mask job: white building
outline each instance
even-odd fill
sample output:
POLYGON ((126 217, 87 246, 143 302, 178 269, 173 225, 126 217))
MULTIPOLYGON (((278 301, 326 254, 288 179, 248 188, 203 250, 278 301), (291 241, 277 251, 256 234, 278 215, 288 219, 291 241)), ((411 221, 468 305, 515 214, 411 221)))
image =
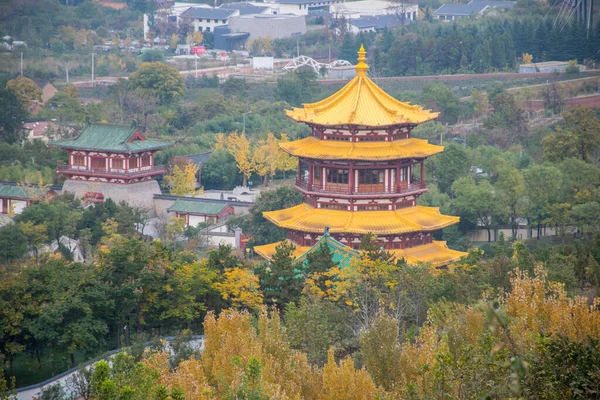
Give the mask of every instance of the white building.
POLYGON ((330 11, 334 18, 339 18, 343 17, 351 21, 359 18, 380 16, 385 15, 396 15, 400 19, 404 18, 410 21, 416 21, 418 18, 418 4, 412 4, 399 3, 383 0, 360 0, 351 2, 342 2, 332 5, 330 11))
POLYGON ((191 7, 180 15, 181 20, 191 24, 195 31, 206 32, 214 32, 214 28, 218 26, 223 26, 228 24, 230 18, 235 17, 240 15, 240 11, 236 9, 216 8, 207 8, 191 7))
POLYGON ((343 3, 343 0, 278 0, 277 3, 270 4, 274 14, 291 14, 303 16, 307 16, 310 12, 308 11, 323 10, 330 12, 330 9, 332 5, 343 3))

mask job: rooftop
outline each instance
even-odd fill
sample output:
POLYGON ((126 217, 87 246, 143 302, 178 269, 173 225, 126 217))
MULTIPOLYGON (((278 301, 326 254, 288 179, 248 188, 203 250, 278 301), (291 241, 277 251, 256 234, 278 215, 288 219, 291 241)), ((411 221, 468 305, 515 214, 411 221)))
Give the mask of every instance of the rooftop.
POLYGON ((198 202, 191 200, 181 199, 177 199, 173 205, 166 210, 172 212, 176 212, 184 214, 207 215, 219 215, 229 207, 230 207, 227 203, 213 202, 198 202))
POLYGON ((255 14, 261 14, 270 8, 267 6, 258 6, 251 3, 245 2, 237 2, 235 3, 230 3, 221 5, 220 8, 224 9, 235 10, 239 11, 240 15, 255 14))
POLYGON ((318 233, 323 232, 326 227, 330 227, 331 233, 342 233, 386 235, 423 231, 431 231, 440 229, 459 222, 459 217, 447 216, 440 213, 439 208, 420 206, 410 207, 394 211, 347 211, 315 208, 306 204, 302 204, 282 210, 264 212, 262 216, 282 228, 306 232, 318 233))
POLYGON ((159 149, 172 146, 173 142, 166 142, 154 139, 147 139, 139 133, 136 126, 109 124, 89 124, 83 130, 77 138, 52 141, 47 144, 62 148, 105 151, 134 153, 143 151, 159 149))
POLYGON ((393 27, 405 25, 414 22, 406 18, 403 21, 399 19, 397 15, 393 14, 387 14, 389 15, 367 16, 352 20, 351 23, 354 26, 360 29, 364 29, 373 27, 374 29, 379 30, 383 29, 387 27, 393 27))
POLYGON ((48 187, 41 189, 36 185, 31 185, 21 184, 14 182, 4 182, 0 181, 0 197, 5 198, 26 199, 30 199, 33 197, 37 197, 42 196, 49 192, 53 188, 48 188, 48 187))
MULTIPOLYGON (((433 243, 418 246, 406 249, 388 250, 388 252, 394 255, 396 259, 404 258, 408 264, 428 263, 434 266, 445 265, 449 263, 454 262, 467 255, 467 253, 453 250, 448 248, 445 241, 433 241, 433 243)), ((296 247, 292 255, 295 261, 306 263, 306 259, 307 255, 318 249, 321 243, 325 242, 329 247, 332 254, 332 261, 343 267, 348 266, 351 260, 360 254, 359 251, 353 249, 337 241, 329 236, 324 235, 314 246, 300 246, 294 243, 296 247)), ((269 244, 254 247, 254 251, 263 258, 270 260, 275 253, 277 248, 282 242, 277 242, 269 244)))
POLYGON ((192 7, 187 10, 181 14, 181 18, 208 19, 227 19, 232 16, 236 15, 241 11, 236 9, 222 8, 212 8, 196 7, 192 7))
POLYGON ((278 0, 277 3, 282 4, 317 4, 321 5, 321 3, 330 3, 335 0, 278 0))
POLYGON ((367 77, 366 50, 361 46, 356 67, 357 75, 340 90, 324 100, 314 103, 306 104, 301 108, 296 108, 285 111, 289 117, 297 121, 311 124, 332 126, 341 125, 356 125, 372 127, 381 127, 405 124, 418 124, 437 118, 438 114, 424 109, 419 106, 399 101, 385 92, 367 77))
POLYGON ((434 15, 452 15, 465 16, 479 13, 489 6, 486 4, 477 3, 473 4, 450 4, 448 3, 443 5, 435 11, 434 15))
POLYGON ((393 160, 403 158, 424 158, 442 152, 444 148, 443 146, 429 144, 427 140, 411 138, 398 140, 390 142, 378 141, 380 142, 355 142, 324 140, 320 140, 315 137, 309 137, 303 139, 290 142, 280 143, 280 147, 289 154, 295 156, 314 159, 333 160, 393 160))

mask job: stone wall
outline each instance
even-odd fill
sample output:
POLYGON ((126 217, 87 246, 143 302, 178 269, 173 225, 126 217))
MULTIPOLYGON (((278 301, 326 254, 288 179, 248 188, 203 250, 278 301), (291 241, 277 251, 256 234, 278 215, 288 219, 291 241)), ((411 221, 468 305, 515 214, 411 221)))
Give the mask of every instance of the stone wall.
POLYGON ((110 198, 117 203, 121 201, 125 201, 132 206, 136 206, 148 208, 153 210, 155 209, 153 196, 161 193, 157 180, 152 180, 143 182, 127 184, 121 184, 94 182, 80 181, 68 179, 63 186, 62 193, 69 192, 74 193, 77 197, 81 198, 88 192, 93 192, 102 193, 105 199, 110 198))

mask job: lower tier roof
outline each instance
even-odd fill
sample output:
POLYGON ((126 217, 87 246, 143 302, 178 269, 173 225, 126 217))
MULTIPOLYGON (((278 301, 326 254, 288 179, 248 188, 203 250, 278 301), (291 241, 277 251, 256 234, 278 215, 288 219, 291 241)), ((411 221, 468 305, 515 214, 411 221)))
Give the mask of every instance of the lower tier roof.
POLYGON ((280 147, 289 154, 299 157, 324 160, 364 160, 362 161, 392 160, 412 158, 424 158, 442 152, 444 148, 443 146, 429 144, 427 140, 411 138, 398 140, 389 142, 380 141, 374 142, 354 142, 327 140, 323 140, 313 137, 309 137, 303 139, 290 142, 284 142, 280 143, 280 147))
POLYGON ((440 213, 439 208, 420 206, 415 206, 393 211, 346 211, 314 208, 306 204, 302 204, 286 209, 262 213, 265 218, 282 228, 311 233, 322 233, 327 227, 331 233, 365 234, 370 233, 380 236, 413 232, 437 230, 459 222, 459 217, 447 216, 440 213))
MULTIPOLYGON (((467 253, 454 250, 448 248, 445 241, 433 241, 432 243, 401 250, 387 250, 398 259, 404 258, 407 263, 414 265, 420 263, 427 263, 433 266, 439 266, 448 264, 457 261, 462 257, 467 255, 467 253)), ((341 266, 347 266, 352 258, 358 255, 359 252, 334 240, 333 244, 327 243, 330 247, 333 261, 338 263, 341 266)), ((294 243, 296 247, 292 255, 297 262, 304 262, 308 254, 312 251, 317 249, 321 241, 320 239, 314 246, 300 246, 294 243)), ((282 242, 277 242, 269 244, 254 247, 254 251, 262 257, 269 260, 275 255, 277 246, 282 242)))

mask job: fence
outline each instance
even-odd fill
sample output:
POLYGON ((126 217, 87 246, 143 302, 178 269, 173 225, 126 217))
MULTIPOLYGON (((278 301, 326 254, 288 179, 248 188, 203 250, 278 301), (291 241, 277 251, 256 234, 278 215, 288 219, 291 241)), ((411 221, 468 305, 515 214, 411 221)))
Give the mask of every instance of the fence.
MULTIPOLYGON (((113 350, 93 359, 89 360, 78 366, 42 382, 16 389, 18 400, 31 400, 37 397, 45 389, 55 384, 60 384, 65 390, 68 396, 70 396, 74 394, 68 384, 71 377, 82 369, 91 367, 92 365, 101 360, 109 359, 116 354, 125 350, 127 348, 121 348, 119 349, 113 350)), ((204 345, 204 335, 197 335, 192 337, 190 344, 198 346, 201 350, 204 345)), ((168 336, 161 339, 170 342, 176 338, 173 336, 168 336)), ((146 342, 145 345, 150 345, 150 342, 146 342)))

